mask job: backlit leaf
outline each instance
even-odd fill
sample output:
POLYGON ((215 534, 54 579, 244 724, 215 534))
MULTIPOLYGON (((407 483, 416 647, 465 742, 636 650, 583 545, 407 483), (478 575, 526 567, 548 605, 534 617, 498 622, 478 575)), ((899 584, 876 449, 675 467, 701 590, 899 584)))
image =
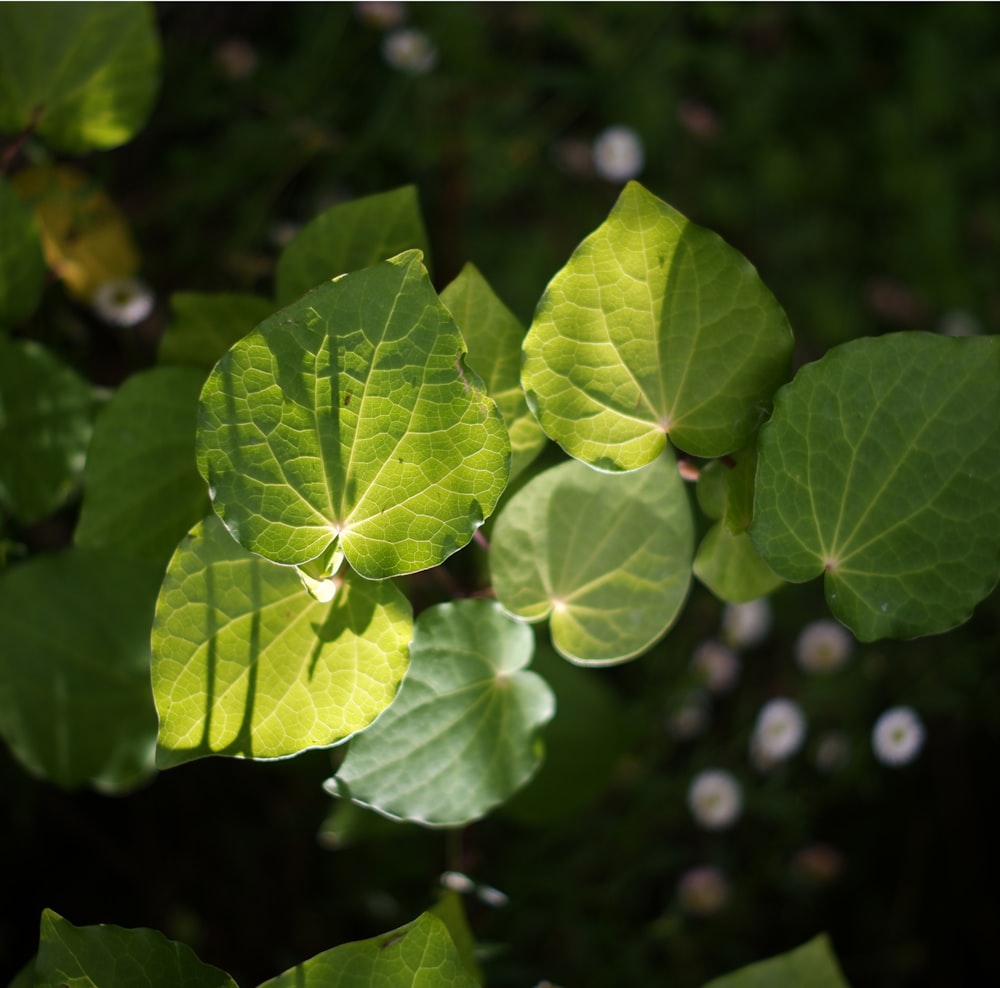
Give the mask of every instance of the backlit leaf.
POLYGON ((545 432, 573 456, 605 471, 632 470, 654 461, 664 449, 668 435, 674 445, 696 456, 717 457, 743 447, 766 415, 773 392, 786 377, 793 341, 786 317, 749 262, 714 233, 697 226, 635 182, 627 184, 607 220, 579 246, 545 291, 524 344, 523 386, 545 432))
POLYGON ((748 966, 734 973, 713 980, 703 988, 848 988, 826 935, 820 935, 802 946, 786 953, 748 966))
POLYGON ((324 285, 269 318, 218 362, 203 391, 198 441, 200 470, 211 487, 215 509, 242 545, 276 562, 298 565, 318 557, 337 543, 354 569, 369 579, 379 579, 432 567, 466 544, 494 507, 506 484, 511 447, 499 412, 475 374, 461 363, 464 346, 458 327, 433 290, 416 250, 324 285))

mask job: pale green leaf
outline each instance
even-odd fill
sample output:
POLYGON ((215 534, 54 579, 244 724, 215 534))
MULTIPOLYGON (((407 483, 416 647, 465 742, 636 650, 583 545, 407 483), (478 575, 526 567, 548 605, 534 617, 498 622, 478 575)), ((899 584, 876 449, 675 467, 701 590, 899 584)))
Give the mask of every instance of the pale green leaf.
POLYGON ((418 249, 429 258, 429 246, 414 185, 337 204, 314 219, 296 235, 283 251, 276 269, 276 297, 279 305, 286 305, 321 283, 385 260, 410 249, 418 249))
POLYGON ((773 392, 787 376, 793 338, 784 313, 748 261, 715 234, 697 226, 635 182, 628 183, 606 221, 579 246, 545 291, 524 344, 523 386, 545 432, 573 456, 603 470, 632 470, 651 462, 664 450, 668 436, 674 445, 696 456, 715 457, 742 448, 765 417, 773 392))
POLYGON ((152 682, 160 723, 157 760, 164 767, 211 754, 264 759, 287 757, 309 748, 334 745, 370 724, 393 700, 406 668, 412 620, 408 602, 390 581, 369 582, 346 570, 335 577, 336 594, 325 604, 308 593, 294 568, 275 565, 239 547, 213 515, 181 543, 169 565, 157 603, 153 634, 152 682))
POLYGON ((754 520, 750 530, 755 547, 775 573, 794 583, 824 575, 827 599, 833 613, 862 641, 942 632, 962 622, 997 583, 1000 565, 1000 341, 995 337, 952 339, 917 332, 854 341, 831 350, 822 360, 805 366, 777 396, 773 418, 760 434, 754 520))
POLYGON ((706 464, 700 471, 696 486, 696 494, 698 505, 707 517, 713 520, 719 520, 723 518, 726 512, 726 506, 728 495, 728 482, 729 468, 720 461, 716 460, 706 464))
POLYGON ((127 379, 98 417, 88 453, 81 514, 75 534, 76 545, 101 548, 166 563, 180 539, 206 514, 209 508, 206 487, 196 468, 195 434, 198 399, 205 373, 189 368, 160 367, 136 374, 127 379))
POLYGON ((131 139, 147 120, 159 87, 160 47, 151 5, 142 3, 50 3, 0 3, 0 130, 13 134, 35 124, 37 132, 52 148, 71 153, 116 147, 131 139))
POLYGON ((802 946, 786 953, 748 966, 734 973, 713 980, 703 988, 848 988, 826 935, 820 935, 802 946))
POLYGON ((149 633, 161 570, 150 563, 81 550, 71 550, 58 554, 38 556, 0 571, 0 731, 19 760, 31 771, 69 789, 89 784, 108 790, 128 788, 152 773, 156 722, 149 677, 149 633))
POLYGON ((67 502, 76 491, 82 474, 92 429, 94 395, 90 385, 73 370, 43 347, 32 342, 15 342, 0 338, 0 509, 22 523, 31 523, 45 518, 67 502))
POLYGON ((484 278, 472 264, 466 264, 459 276, 441 292, 441 299, 454 316, 468 347, 467 363, 484 378, 487 391, 499 408, 511 440, 512 456, 510 475, 511 480, 534 460, 545 445, 546 437, 534 415, 530 411, 520 382, 521 348, 525 329, 494 293, 484 278))
POLYGON ((149 929, 127 929, 110 925, 76 927, 51 910, 45 909, 42 914, 39 950, 36 966, 36 984, 48 988, 177 988, 237 988, 236 983, 224 972, 200 961, 187 945, 169 940, 157 931, 149 929))
POLYGON ((469 541, 505 489, 511 446, 499 412, 476 374, 462 365, 463 341, 457 326, 431 286, 418 252, 414 251, 323 285, 266 320, 219 361, 203 390, 198 442, 200 467, 211 488, 215 509, 241 544, 275 562, 298 565, 314 559, 338 542, 351 566, 368 579, 379 579, 435 566, 469 541))
POLYGON ((646 468, 626 475, 605 474, 577 462, 564 463, 535 477, 504 506, 495 523, 490 558, 493 585, 500 603, 510 612, 531 622, 550 618, 553 645, 561 654, 575 662, 598 664, 620 662, 642 653, 665 634, 676 618, 686 596, 690 580, 693 549, 693 525, 687 495, 672 456, 664 454, 646 468))
POLYGON ((523 785, 537 769, 541 758, 536 733, 554 715, 554 699, 543 679, 525 669, 533 652, 532 629, 508 616, 492 601, 466 599, 429 608, 417 619, 411 651, 411 666, 396 701, 370 729, 353 740, 338 774, 325 784, 332 794, 345 796, 393 818, 441 826, 460 826, 483 816, 523 785))
POLYGON ((324 952, 263 983, 259 988, 477 988, 479 982, 466 969, 443 920, 426 911, 414 921, 392 931, 370 939, 348 943, 324 952))
POLYGON ((45 264, 37 227, 30 210, 21 201, 7 182, 0 176, 0 230, 4 231, 0 244, 0 330, 16 325, 31 315, 40 301, 45 275, 45 264))
POLYGON ((778 588, 783 582, 759 556, 746 532, 734 534, 725 522, 718 522, 710 528, 703 538, 694 559, 693 568, 695 576, 719 598, 728 603, 743 603, 765 596, 778 588))
POLYGON ((173 317, 159 345, 158 360, 159 364, 182 364, 211 369, 232 345, 246 335, 275 310, 275 305, 269 300, 255 295, 232 293, 202 293, 181 292, 171 295, 170 301, 173 317))
POLYGON ((467 918, 462 896, 454 890, 443 890, 437 903, 428 911, 445 923, 456 950, 466 970, 481 986, 484 982, 482 972, 476 959, 476 942, 467 918))

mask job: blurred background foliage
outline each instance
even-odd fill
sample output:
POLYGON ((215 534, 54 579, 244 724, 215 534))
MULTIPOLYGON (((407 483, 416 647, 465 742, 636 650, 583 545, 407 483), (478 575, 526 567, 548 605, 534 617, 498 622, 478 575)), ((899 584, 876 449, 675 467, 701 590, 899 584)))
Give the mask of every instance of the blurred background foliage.
MULTIPOLYGON (((164 46, 163 92, 150 123, 129 146, 82 159, 127 217, 158 307, 136 331, 109 329, 56 293, 30 328, 100 384, 113 385, 153 361, 173 291, 271 291, 274 263, 290 232, 333 203, 415 182, 424 208, 439 289, 471 259, 525 324, 545 285, 581 238, 603 220, 621 188, 595 171, 591 146, 604 129, 621 124, 640 136, 646 162, 638 177, 650 190, 745 252, 791 317, 801 363, 850 338, 904 329, 996 333, 1000 319, 1000 14, 993 5, 665 4, 160 4, 155 6, 164 46), (401 25, 422 31, 432 54, 405 70, 386 59, 386 37, 401 25)), ((961 630, 936 638, 859 647, 843 668, 822 676, 804 672, 792 653, 802 627, 827 613, 817 585, 779 590, 768 635, 742 652, 741 682, 732 693, 708 698, 690 670, 698 643, 721 634, 722 606, 697 589, 681 622, 651 654, 618 669, 586 671, 602 692, 573 702, 596 704, 595 725, 622 724, 587 747, 551 748, 552 761, 593 778, 593 798, 541 826, 516 805, 456 836, 340 815, 316 838, 331 805, 318 784, 329 772, 329 752, 266 765, 210 760, 167 772, 127 799, 67 793, 27 778, 5 752, 0 758, 6 913, 0 929, 0 978, 31 956, 43 905, 83 923, 157 927, 250 985, 338 942, 373 935, 414 916, 431 902, 440 872, 455 865, 510 898, 502 909, 467 895, 475 935, 496 948, 484 968, 491 986, 667 984, 685 988, 828 930, 852 986, 997 985, 998 857, 992 837, 998 742, 1000 614, 995 593, 961 630), (761 704, 774 695, 795 698, 809 722, 805 747, 786 763, 762 773, 749 760, 750 735, 761 704), (685 800, 694 773, 723 766, 744 783, 744 816, 726 832, 700 830, 685 800), (927 746, 915 763, 893 770, 875 761, 869 736, 879 712, 905 703, 927 723, 927 746), (716 867, 728 880, 727 902, 705 916, 678 895, 680 876, 700 864, 716 867), (816 768, 817 743, 832 729, 842 733, 848 755, 838 768, 816 768), (679 732, 675 716, 693 695, 701 713, 679 732)), ((56 546, 72 530, 73 513, 14 535, 31 548, 56 546)))

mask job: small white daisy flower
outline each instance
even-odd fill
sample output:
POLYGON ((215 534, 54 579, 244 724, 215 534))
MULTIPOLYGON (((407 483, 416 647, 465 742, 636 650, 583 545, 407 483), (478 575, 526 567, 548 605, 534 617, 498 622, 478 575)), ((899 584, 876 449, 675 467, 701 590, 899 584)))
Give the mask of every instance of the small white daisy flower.
POLYGON ((439 880, 441 885, 449 890, 464 894, 469 893, 474 891, 476 887, 475 883, 469 876, 457 871, 447 871, 442 873, 439 880))
POLYGON ((714 640, 707 640, 699 645, 692 656, 691 665, 696 675, 712 693, 720 694, 730 691, 735 685, 740 675, 741 665, 739 656, 729 646, 714 640))
POLYGON ((681 906, 686 912, 696 915, 706 916, 718 913, 728 902, 730 893, 729 884, 725 876, 719 869, 712 866, 701 866, 687 870, 678 881, 677 893, 681 906))
POLYGON ((815 765, 821 772, 831 773, 840 769, 846 764, 850 753, 850 743, 847 735, 840 731, 828 731, 820 738, 815 755, 815 765))
POLYGON ((136 278, 118 278, 105 282, 98 287, 91 300, 92 308, 101 319, 110 324, 123 327, 131 327, 145 320, 152 312, 155 300, 154 292, 143 282, 136 278))
POLYGON ((727 605, 723 612, 722 633, 726 642, 735 648, 745 648, 754 646, 764 640, 770 631, 772 623, 772 613, 769 598, 763 597, 744 603, 727 605))
POLYGON ((360 21, 367 26, 382 30, 386 30, 401 24, 406 20, 407 15, 406 4, 392 0, 367 0, 367 2, 358 2, 354 3, 355 14, 360 21))
POLYGON ((592 149, 594 168, 601 177, 610 182, 625 182, 637 176, 642 171, 645 161, 645 155, 643 145, 639 135, 631 128, 619 125, 605 129, 595 140, 592 149))
POLYGON ((818 620, 806 626, 799 635, 795 644, 795 653, 798 663, 805 671, 813 673, 827 673, 839 669, 846 663, 853 651, 854 645, 853 636, 840 624, 833 620, 818 620))
POLYGON ((502 908, 509 904, 509 897, 502 891, 492 886, 482 884, 476 887, 476 896, 485 904, 495 908, 502 908))
POLYGON ((707 830, 721 830, 729 827, 737 821, 742 811, 742 790, 740 785, 730 773, 723 770, 707 770, 698 774, 693 780, 688 792, 688 802, 690 810, 698 823, 707 830))
POLYGON ((916 758, 924 744, 926 733, 923 723, 915 711, 908 707, 896 707, 885 711, 878 719, 873 730, 872 741, 874 752, 879 761, 886 765, 895 767, 910 763, 916 758))
POLYGON ((431 71, 437 63, 438 52, 424 32, 411 28, 399 28, 386 35, 382 44, 382 53, 385 60, 391 67, 411 75, 422 75, 431 71))
POLYGON ((762 708, 758 716, 751 741, 751 752, 755 765, 763 770, 788 759, 798 751, 804 741, 806 732, 806 719, 799 705, 789 699, 779 698, 770 701, 762 708))

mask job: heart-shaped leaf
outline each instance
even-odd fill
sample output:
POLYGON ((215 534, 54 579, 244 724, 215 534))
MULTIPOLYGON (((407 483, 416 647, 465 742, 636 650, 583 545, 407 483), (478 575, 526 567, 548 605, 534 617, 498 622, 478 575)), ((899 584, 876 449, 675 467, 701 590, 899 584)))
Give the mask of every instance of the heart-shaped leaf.
POLYGON ((43 286, 45 267, 38 230, 31 212, 14 192, 7 181, 0 176, 0 229, 4 232, 0 243, 0 330, 16 325, 31 314, 39 303, 43 286))
POLYGON ((693 563, 693 571, 696 577, 719 598, 728 603, 743 603, 765 596, 778 588, 783 583, 782 578, 773 573, 754 548, 749 535, 745 531, 735 535, 723 521, 711 526, 701 541, 693 563))
POLYGON ((579 246, 545 291, 524 344, 523 386, 545 432, 573 456, 599 468, 614 471, 636 469, 656 459, 665 448, 667 435, 675 446, 697 456, 716 457, 744 447, 764 417, 774 391, 787 375, 793 339, 784 313, 748 261, 715 234, 697 226, 635 182, 627 184, 607 220, 579 246))
POLYGON ((546 438, 537 420, 529 409, 520 382, 521 348, 525 332, 518 320, 494 293, 484 278, 472 264, 466 264, 459 276, 441 292, 441 299, 453 314, 468 347, 467 361, 472 368, 482 374, 488 392, 497 404, 510 437, 512 452, 510 475, 511 480, 535 459, 546 443, 546 438))
POLYGON ((532 622, 550 618, 553 645, 563 655, 574 662, 603 664, 625 661, 645 651, 668 630, 678 615, 690 583, 694 528, 686 492, 672 456, 666 453, 642 470, 623 475, 602 473, 578 462, 565 463, 536 476, 506 504, 495 522, 490 557, 493 586, 502 605, 513 614, 532 622))
POLYGON ((149 633, 161 570, 149 562, 72 549, 62 553, 38 556, 0 571, 0 731, 17 757, 29 770, 69 789, 90 784, 107 791, 131 787, 152 773, 156 722, 149 681, 149 633))
POLYGON ((215 509, 244 547, 277 562, 298 565, 318 557, 337 543, 354 569, 370 580, 431 568, 466 544, 494 507, 506 484, 511 447, 499 412, 476 375, 462 365, 463 341, 457 326, 431 286, 417 250, 321 286, 268 319, 225 354, 203 390, 198 442, 200 467, 212 490, 215 509))
POLYGON ((110 925, 76 927, 51 910, 45 909, 42 914, 40 942, 35 971, 35 984, 55 987, 71 985, 75 988, 188 988, 237 988, 236 983, 224 972, 200 961, 187 945, 169 940, 157 931, 149 929, 127 929, 110 925))
POLYGON ((195 433, 198 399, 204 380, 203 371, 179 367, 158 367, 127 379, 97 419, 87 457, 82 510, 75 534, 76 544, 161 561, 164 566, 181 538, 208 510, 207 492, 195 462, 195 433))
POLYGON ((441 826, 460 826, 483 816, 523 785, 537 769, 541 759, 536 733, 555 713, 553 693, 541 678, 524 670, 531 658, 534 641, 530 628, 506 615, 494 602, 468 599, 433 607, 420 614, 414 629, 410 668, 396 701, 372 727, 354 740, 337 775, 324 785, 332 794, 344 796, 394 818, 441 826))
POLYGON ((295 236, 283 251, 276 270, 276 297, 279 305, 286 305, 321 283, 343 274, 370 266, 411 249, 421 250, 425 257, 429 256, 427 236, 421 215, 415 186, 406 187, 337 204, 315 218, 295 236))
POLYGON ((0 5, 0 130, 12 133, 33 127, 51 147, 74 154, 119 146, 133 137, 147 119, 159 86, 160 47, 151 5, 139 3, 76 3, 64 5, 11 3, 0 5))
POLYGON ((778 576, 797 583, 825 574, 827 600, 834 614, 862 641, 942 632, 962 622, 997 583, 1000 567, 1000 341, 995 337, 955 339, 909 332, 859 340, 835 348, 819 361, 805 366, 777 396, 772 420, 761 430, 752 539, 758 552, 778 576))
POLYGON ((392 702, 406 669, 412 619, 408 602, 390 581, 369 582, 346 570, 328 581, 333 594, 324 602, 310 594, 293 568, 275 565, 241 548, 213 515, 182 542, 170 563, 160 592, 153 629, 152 687, 160 720, 157 759, 162 768, 214 753, 260 759, 288 757, 308 748, 334 745, 370 724, 392 702))
POLYGON ((170 300, 173 318, 161 340, 158 352, 158 362, 162 364, 182 364, 211 369, 232 345, 249 333, 255 326, 274 311, 275 305, 267 299, 255 295, 232 293, 211 294, 182 292, 173 294, 170 300))

